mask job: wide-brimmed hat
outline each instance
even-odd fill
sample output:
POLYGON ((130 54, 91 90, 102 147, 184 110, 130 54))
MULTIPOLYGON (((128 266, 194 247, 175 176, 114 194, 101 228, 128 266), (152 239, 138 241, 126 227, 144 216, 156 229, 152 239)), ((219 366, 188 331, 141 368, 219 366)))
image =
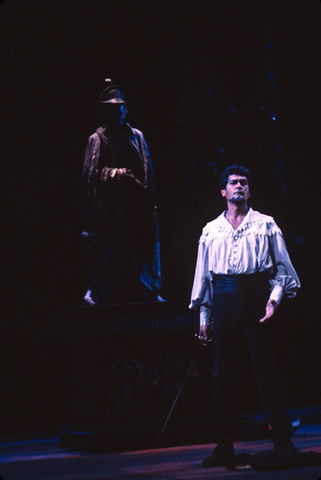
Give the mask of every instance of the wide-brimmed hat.
POLYGON ((105 104, 109 103, 114 104, 123 104, 125 103, 125 99, 123 94, 117 86, 112 84, 112 83, 111 79, 106 79, 105 82, 109 85, 105 89, 100 96, 99 104, 105 104))

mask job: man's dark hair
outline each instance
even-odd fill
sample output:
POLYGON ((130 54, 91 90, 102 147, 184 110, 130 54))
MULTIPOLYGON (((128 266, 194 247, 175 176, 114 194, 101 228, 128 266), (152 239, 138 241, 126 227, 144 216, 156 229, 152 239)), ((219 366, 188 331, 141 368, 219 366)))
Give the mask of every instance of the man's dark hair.
POLYGON ((225 189, 230 175, 238 175, 246 177, 249 185, 249 189, 251 190, 252 179, 251 172, 247 169, 243 167, 236 164, 233 165, 225 169, 221 175, 220 180, 220 190, 224 190, 225 189))

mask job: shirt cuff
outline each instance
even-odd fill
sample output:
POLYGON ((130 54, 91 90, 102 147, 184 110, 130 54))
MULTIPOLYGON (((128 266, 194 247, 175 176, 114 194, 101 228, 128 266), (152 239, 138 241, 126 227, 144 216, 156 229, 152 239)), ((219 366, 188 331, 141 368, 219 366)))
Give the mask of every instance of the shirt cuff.
POLYGON ((284 294, 283 288, 280 286, 275 286, 272 291, 270 295, 270 300, 273 300, 279 305, 284 294))
POLYGON ((204 305, 201 305, 200 308, 200 326, 205 325, 211 325, 212 309, 211 307, 208 307, 204 305))

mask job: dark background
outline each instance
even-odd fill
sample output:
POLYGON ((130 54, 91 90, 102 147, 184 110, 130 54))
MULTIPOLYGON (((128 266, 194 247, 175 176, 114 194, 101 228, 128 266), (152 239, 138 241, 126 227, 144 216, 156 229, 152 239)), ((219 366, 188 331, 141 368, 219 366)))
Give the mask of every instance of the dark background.
POLYGON ((51 340, 50 314, 78 306, 87 288, 87 275, 81 252, 80 189, 83 155, 88 136, 99 126, 98 101, 106 77, 111 77, 123 90, 127 99, 129 123, 144 132, 151 154, 156 176, 160 225, 163 284, 162 296, 169 300, 188 299, 192 285, 198 240, 202 227, 220 213, 225 206, 218 192, 218 174, 229 164, 237 162, 251 169, 254 179, 251 206, 273 216, 283 231, 291 257, 302 281, 302 288, 295 300, 282 302, 275 327, 279 358, 286 384, 290 407, 320 405, 319 243, 320 165, 321 3, 316 0, 286 0, 280 1, 222 0, 189 2, 177 0, 92 1, 6 0, 0 5, 1 83, 2 247, 3 258, 2 371, 3 433, 28 433, 60 428, 62 420, 59 408, 62 391, 55 370, 55 361, 59 362, 59 344, 51 340))

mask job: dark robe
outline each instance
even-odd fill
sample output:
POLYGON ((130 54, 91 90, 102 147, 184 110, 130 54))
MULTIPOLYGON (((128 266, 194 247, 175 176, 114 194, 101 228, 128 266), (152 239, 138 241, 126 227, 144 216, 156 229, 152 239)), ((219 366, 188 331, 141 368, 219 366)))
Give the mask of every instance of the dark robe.
POLYGON ((141 132, 125 123, 108 131, 100 126, 88 140, 84 160, 82 190, 82 209, 84 256, 88 266, 90 289, 92 293, 92 299, 98 304, 155 301, 159 292, 161 280, 158 221, 154 174, 147 145, 141 132))

